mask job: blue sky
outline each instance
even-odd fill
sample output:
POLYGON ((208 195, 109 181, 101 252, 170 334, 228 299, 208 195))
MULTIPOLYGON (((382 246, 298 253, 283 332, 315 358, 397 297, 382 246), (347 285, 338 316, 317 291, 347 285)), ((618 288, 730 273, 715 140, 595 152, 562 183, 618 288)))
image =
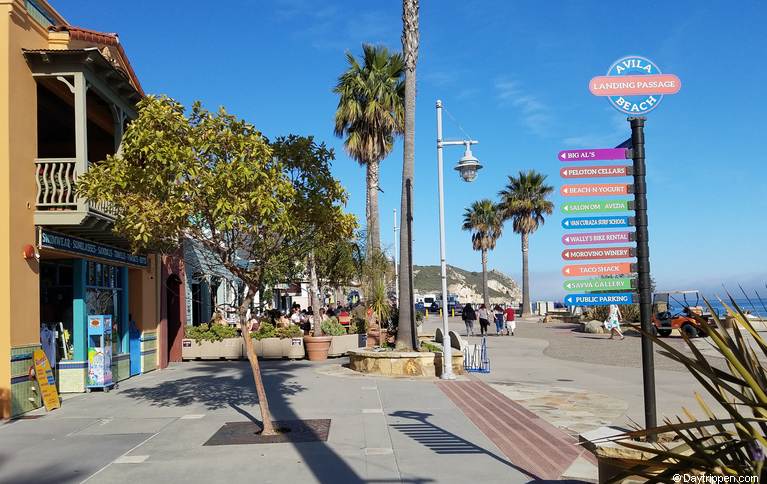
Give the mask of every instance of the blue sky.
MULTIPOLYGON (((544 2, 500 1, 421 1, 421 47, 419 56, 417 101, 414 257, 416 264, 438 264, 435 100, 440 98, 456 121, 445 115, 445 138, 460 138, 459 125, 481 143, 473 150, 485 167, 472 185, 461 182, 452 167, 463 152, 458 147, 446 150, 446 207, 448 263, 479 271, 480 255, 471 250, 470 235, 460 230, 462 210, 477 198, 495 198, 509 175, 530 167, 546 174, 557 189, 555 213, 531 239, 532 298, 562 298, 561 222, 557 152, 561 149, 611 147, 629 137, 628 122, 603 99, 592 96, 587 88, 590 77, 605 74, 612 61, 629 54, 643 55, 682 79, 683 89, 648 115, 646 134, 652 271, 660 289, 700 288, 712 292, 739 282, 763 289, 767 274, 765 214, 767 207, 764 100, 766 31, 760 23, 767 13, 766 5, 755 0, 742 0, 735 9, 730 2, 641 2, 641 9, 622 2, 578 1, 544 2)), ((53 1, 54 6, 74 25, 118 33, 146 92, 170 95, 187 104, 198 99, 211 109, 221 105, 252 122, 269 137, 292 133, 312 135, 336 148, 335 173, 351 193, 349 208, 364 220, 364 169, 348 158, 331 130, 337 99, 331 89, 346 66, 344 51, 360 52, 363 41, 400 49, 400 2, 392 1, 229 0, 219 3, 182 0, 118 2, 53 1)), ((382 165, 381 224, 383 245, 392 245, 392 210, 399 207, 402 155, 400 142, 382 165)), ((490 266, 518 277, 521 263, 520 238, 508 228, 490 256, 490 266)))

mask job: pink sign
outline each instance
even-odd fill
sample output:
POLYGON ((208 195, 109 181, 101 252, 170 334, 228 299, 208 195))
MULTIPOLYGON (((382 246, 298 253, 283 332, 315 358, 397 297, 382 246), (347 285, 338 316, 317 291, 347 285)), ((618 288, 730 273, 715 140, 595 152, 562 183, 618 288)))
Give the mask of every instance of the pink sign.
POLYGON ((566 234, 562 236, 562 242, 566 245, 585 245, 609 243, 626 243, 634 240, 634 232, 626 231, 622 231, 620 232, 600 232, 590 233, 566 234))
POLYGON ((605 149, 592 149, 570 150, 563 150, 558 153, 558 159, 565 162, 574 161, 589 161, 612 160, 623 160, 627 158, 627 149, 623 148, 609 148, 605 149))
POLYGON ((631 167, 623 165, 606 165, 602 166, 571 166, 560 168, 560 175, 564 178, 585 178, 608 177, 619 177, 628 176, 633 174, 631 167))
POLYGON ((592 78, 589 84, 590 91, 593 95, 600 96, 620 96, 653 95, 674 94, 680 91, 681 85, 681 81, 676 75, 670 74, 651 74, 645 75, 603 76, 599 76, 592 78))
POLYGON ((561 195, 566 196, 588 196, 597 195, 601 196, 626 195, 633 192, 633 186, 625 184, 590 184, 568 185, 563 185, 560 190, 561 195))

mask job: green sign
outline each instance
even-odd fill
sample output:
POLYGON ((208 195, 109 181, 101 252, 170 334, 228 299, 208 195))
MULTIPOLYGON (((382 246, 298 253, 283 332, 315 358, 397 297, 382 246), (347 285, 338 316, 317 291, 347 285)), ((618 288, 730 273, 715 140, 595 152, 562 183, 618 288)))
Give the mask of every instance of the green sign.
POLYGON ((591 213, 604 212, 623 212, 633 209, 632 204, 627 200, 605 200, 601 201, 594 201, 565 203, 561 207, 561 212, 569 214, 591 213))
POLYGON ((624 291, 633 289, 632 284, 632 278, 596 278, 594 279, 589 279, 569 280, 564 282, 564 289, 568 291, 575 292, 583 291, 587 292, 592 291, 600 291, 598 292, 617 290, 624 291))

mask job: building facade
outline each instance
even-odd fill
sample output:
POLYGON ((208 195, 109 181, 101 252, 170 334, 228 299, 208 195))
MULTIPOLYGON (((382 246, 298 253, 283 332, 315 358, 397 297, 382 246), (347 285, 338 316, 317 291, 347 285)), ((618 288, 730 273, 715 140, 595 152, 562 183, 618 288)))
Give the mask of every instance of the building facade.
POLYGON ((130 120, 136 117, 136 104, 145 94, 116 35, 71 26, 45 0, 0 0, 0 121, 0 417, 9 418, 41 406, 41 397, 30 375, 33 350, 42 346, 50 359, 60 392, 85 392, 89 362, 88 321, 91 315, 110 315, 112 323, 112 373, 114 382, 173 362, 173 349, 185 324, 183 260, 131 252, 128 243, 112 232, 114 213, 108 205, 91 203, 75 194, 77 175, 119 150, 122 134, 130 120))

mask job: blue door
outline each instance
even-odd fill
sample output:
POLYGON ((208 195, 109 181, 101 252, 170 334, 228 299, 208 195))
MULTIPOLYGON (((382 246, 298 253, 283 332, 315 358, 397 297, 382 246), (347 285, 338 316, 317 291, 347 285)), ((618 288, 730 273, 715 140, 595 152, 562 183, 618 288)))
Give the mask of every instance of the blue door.
POLYGON ((133 321, 131 320, 129 330, 129 343, 130 365, 130 376, 134 376, 140 374, 141 370, 140 332, 136 327, 133 321))

